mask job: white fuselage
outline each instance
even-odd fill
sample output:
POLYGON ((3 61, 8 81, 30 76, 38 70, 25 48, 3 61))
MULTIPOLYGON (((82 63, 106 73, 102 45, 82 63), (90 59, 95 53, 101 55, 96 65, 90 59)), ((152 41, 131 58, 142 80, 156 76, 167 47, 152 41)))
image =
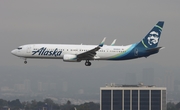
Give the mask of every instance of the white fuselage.
MULTIPOLYGON (((76 55, 86 52, 96 47, 96 45, 77 45, 59 44, 28 44, 30 45, 25 45, 21 46, 16 49, 14 49, 11 53, 19 57, 28 58, 36 58, 53 59, 62 59, 65 54, 69 54, 76 55)), ((112 57, 117 55, 118 54, 125 53, 128 48, 132 46, 131 45, 125 46, 110 46, 104 45, 102 48, 97 51, 95 57, 94 55, 94 60, 107 60, 112 57)))

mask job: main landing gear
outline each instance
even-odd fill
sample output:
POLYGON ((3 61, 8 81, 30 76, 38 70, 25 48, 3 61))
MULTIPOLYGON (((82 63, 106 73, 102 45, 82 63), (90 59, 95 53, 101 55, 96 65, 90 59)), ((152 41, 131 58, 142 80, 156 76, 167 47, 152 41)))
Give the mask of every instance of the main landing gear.
POLYGON ((88 61, 90 60, 86 60, 85 65, 87 66, 91 66, 91 62, 88 61))

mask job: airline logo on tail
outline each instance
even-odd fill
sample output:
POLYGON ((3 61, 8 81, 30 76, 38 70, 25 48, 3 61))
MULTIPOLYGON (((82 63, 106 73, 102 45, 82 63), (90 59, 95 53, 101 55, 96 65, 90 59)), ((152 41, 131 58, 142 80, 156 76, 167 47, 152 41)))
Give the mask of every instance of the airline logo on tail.
POLYGON ((149 46, 150 45, 157 44, 159 40, 159 36, 158 32, 153 31, 151 32, 150 33, 148 39, 149 46))
POLYGON ((163 21, 159 21, 151 30, 144 38, 141 42, 142 42, 143 46, 146 48, 153 48, 157 47, 158 43, 159 43, 160 37, 164 23, 163 21))

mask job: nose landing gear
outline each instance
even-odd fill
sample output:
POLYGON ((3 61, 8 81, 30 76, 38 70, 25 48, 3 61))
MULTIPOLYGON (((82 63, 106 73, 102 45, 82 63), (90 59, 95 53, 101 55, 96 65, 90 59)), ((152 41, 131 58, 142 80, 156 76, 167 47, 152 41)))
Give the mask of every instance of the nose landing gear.
POLYGON ((27 64, 27 60, 25 58, 24 64, 27 64))
POLYGON ((91 66, 91 62, 88 61, 90 60, 86 60, 85 65, 87 66, 91 66))

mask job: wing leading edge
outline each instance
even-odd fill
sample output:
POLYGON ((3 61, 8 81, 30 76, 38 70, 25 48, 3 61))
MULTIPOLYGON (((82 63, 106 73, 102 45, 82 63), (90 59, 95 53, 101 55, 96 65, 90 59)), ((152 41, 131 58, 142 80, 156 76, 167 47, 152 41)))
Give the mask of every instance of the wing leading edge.
POLYGON ((95 56, 97 51, 102 47, 103 47, 104 43, 106 39, 105 37, 100 44, 96 47, 90 50, 83 53, 77 55, 77 58, 80 60, 94 60, 94 56, 95 56))

